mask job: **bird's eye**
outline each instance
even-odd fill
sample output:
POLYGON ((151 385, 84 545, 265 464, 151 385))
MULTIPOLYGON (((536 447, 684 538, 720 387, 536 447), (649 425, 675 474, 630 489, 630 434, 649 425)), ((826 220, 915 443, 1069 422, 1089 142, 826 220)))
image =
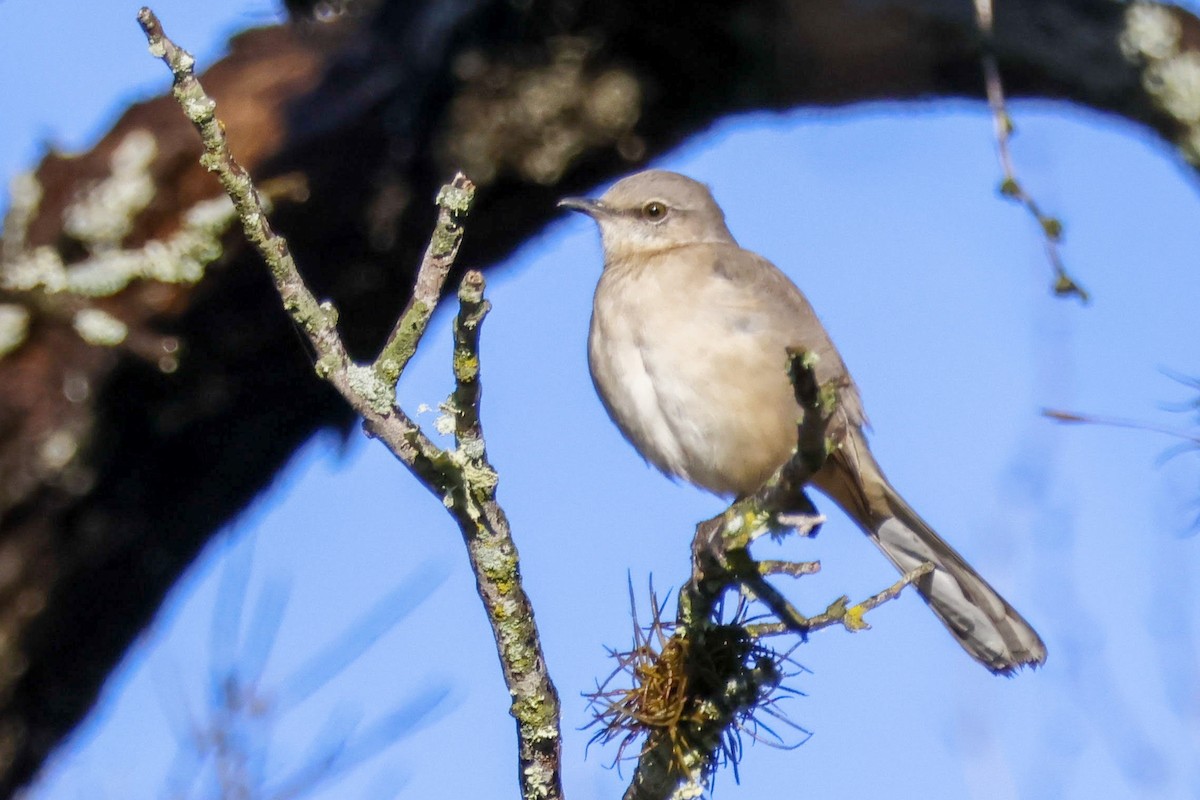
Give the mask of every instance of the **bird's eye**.
POLYGON ((642 216, 647 220, 655 222, 662 220, 667 214, 667 206, 661 202, 657 201, 652 201, 645 204, 642 209, 642 216))

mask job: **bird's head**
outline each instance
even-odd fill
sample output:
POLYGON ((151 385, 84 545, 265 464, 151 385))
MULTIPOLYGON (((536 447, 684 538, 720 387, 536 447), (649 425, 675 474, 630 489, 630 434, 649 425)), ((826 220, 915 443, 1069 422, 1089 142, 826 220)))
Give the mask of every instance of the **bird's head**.
POLYGON ((661 170, 648 170, 624 178, 616 183, 598 199, 567 197, 557 205, 590 215, 599 225, 607 263, 651 254, 683 245, 706 243, 735 244, 726 226, 723 213, 704 184, 677 173, 661 170))

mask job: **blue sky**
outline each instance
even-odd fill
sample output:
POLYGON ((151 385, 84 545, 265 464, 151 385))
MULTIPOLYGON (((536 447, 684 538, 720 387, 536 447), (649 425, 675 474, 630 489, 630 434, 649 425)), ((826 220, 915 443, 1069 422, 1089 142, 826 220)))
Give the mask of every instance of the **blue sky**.
MULTIPOLYGON (((1023 183, 1066 224, 1065 260, 1095 299, 1088 308, 1049 295, 1050 273, 1034 223, 1000 196, 990 120, 982 103, 939 103, 748 116, 724 122, 659 162, 710 183, 739 242, 780 264, 808 294, 857 379, 874 426, 873 449, 898 489, 1042 632, 1051 653, 1045 669, 1009 680, 994 677, 967 659, 915 595, 872 612, 870 632, 826 631, 795 652, 809 672, 791 682, 806 695, 787 704, 792 719, 815 735, 796 751, 749 746, 737 786, 727 772, 717 780, 721 796, 992 798, 1194 797, 1200 794, 1200 655, 1196 615, 1200 540, 1194 535, 1200 472, 1194 452, 1162 461, 1172 441, 1143 432, 1053 425, 1039 415, 1043 406, 1063 407, 1185 427, 1190 417, 1165 407, 1195 398, 1163 371, 1200 376, 1194 321, 1200 289, 1200 202, 1195 181, 1166 148, 1121 121, 1048 103, 1016 103, 1014 154, 1023 183)), ((257 768, 271 785, 310 757, 314 738, 331 741, 399 711, 403 735, 383 753, 313 792, 313 797, 504 796, 515 792, 513 733, 495 655, 455 528, 441 509, 380 446, 356 436, 344 446, 328 437, 310 443, 266 495, 190 571, 108 687, 99 709, 55 761, 36 798, 165 797, 182 729, 211 715, 212 677, 231 656, 259 680, 264 714, 240 733, 271 742, 257 768), (331 669, 336 658, 320 655, 349 631, 397 620, 342 675, 298 702, 305 677, 331 669), (245 574, 247 607, 239 621, 229 598, 245 574)), ((493 312, 483 329, 484 423, 564 710, 567 791, 573 797, 612 797, 624 786, 610 748, 585 750, 585 692, 612 669, 603 650, 630 640, 627 587, 669 589, 685 577, 692 525, 722 508, 720 500, 666 480, 644 464, 606 419, 587 377, 584 346, 591 294, 601 266, 597 234, 583 217, 564 217, 489 277, 493 312)), ((130 97, 167 88, 167 72, 147 55, 130 5, 0 2, 0 81, 6 96, 0 165, 6 176, 33 162, 41 139, 84 148, 130 97), (52 47, 36 14, 62 25, 62 42, 52 47)), ((818 611, 841 593, 863 598, 894 580, 890 565, 825 501, 831 520, 816 540, 759 545, 759 555, 822 560, 823 572, 787 588, 803 610, 818 611)), ((210 64, 228 31, 272 18, 270 4, 164 2, 155 7, 170 34, 210 64)), ((404 407, 435 406, 450 391, 448 314, 441 313, 399 390, 404 407)))

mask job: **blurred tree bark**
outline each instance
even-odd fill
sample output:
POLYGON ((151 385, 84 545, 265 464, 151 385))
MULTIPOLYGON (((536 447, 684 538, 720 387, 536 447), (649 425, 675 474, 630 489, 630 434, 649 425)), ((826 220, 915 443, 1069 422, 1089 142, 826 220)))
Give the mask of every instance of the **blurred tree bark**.
MULTIPOLYGON (((346 343, 360 358, 374 354, 406 297, 435 210, 428 199, 455 170, 462 169, 481 187, 458 267, 494 265, 555 216, 554 200, 635 168, 725 116, 751 110, 984 96, 980 62, 986 47, 996 54, 1009 96, 1057 99, 1117 115, 1160 137, 1194 168, 1200 163, 1199 20, 1171 6, 1110 0, 998 0, 993 40, 984 41, 969 0, 761 0, 640 3, 633 0, 360 0, 329 19, 247 32, 205 76, 239 159, 260 181, 285 175, 294 189, 276 202, 275 226, 288 237, 311 287, 339 304, 346 343)), ((254 256, 234 233, 226 233, 222 252, 195 286, 139 280, 112 296, 90 301, 37 290, 0 289, 0 305, 25 309, 24 340, 0 360, 0 791, 7 797, 31 779, 50 751, 85 715, 107 675, 201 547, 260 491, 300 445, 324 427, 347 431, 352 422, 343 403, 319 380, 254 256), (129 328, 120 347, 97 347, 84 341, 71 321, 81 304, 103 310, 129 328)), ((135 131, 154 137, 144 168, 154 192, 119 234, 120 248, 144 251, 179 231, 188 212, 220 191, 199 165, 197 135, 168 98, 133 105, 92 150, 79 156, 47 155, 34 174, 40 201, 7 218, 1 273, 45 247, 69 266, 86 255, 72 216, 90 190, 116 170, 114 155, 135 131)), ((142 46, 131 17, 129 48, 142 46)))

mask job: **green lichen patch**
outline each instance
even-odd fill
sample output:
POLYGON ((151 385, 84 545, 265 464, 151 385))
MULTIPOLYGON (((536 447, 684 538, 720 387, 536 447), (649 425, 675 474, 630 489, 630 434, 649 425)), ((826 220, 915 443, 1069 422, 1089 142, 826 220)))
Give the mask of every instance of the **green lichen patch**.
POLYGON ((440 189, 436 199, 436 204, 440 207, 446 209, 456 216, 463 216, 467 214, 474 200, 475 189, 473 185, 464 185, 446 184, 440 189))

